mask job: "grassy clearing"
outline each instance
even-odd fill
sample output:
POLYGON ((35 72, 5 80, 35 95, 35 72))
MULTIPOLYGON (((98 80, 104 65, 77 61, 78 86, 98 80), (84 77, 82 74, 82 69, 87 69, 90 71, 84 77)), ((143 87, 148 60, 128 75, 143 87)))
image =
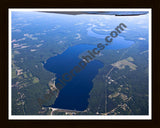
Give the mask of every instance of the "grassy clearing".
POLYGON ((39 83, 39 79, 37 77, 33 77, 33 84, 39 83))

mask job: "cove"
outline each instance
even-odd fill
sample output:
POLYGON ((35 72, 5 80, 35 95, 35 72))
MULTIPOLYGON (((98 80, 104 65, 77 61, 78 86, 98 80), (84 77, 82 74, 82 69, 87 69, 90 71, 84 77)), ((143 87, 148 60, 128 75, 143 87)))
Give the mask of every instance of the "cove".
MULTIPOLYGON (((121 36, 119 35, 115 38, 111 38, 114 40, 110 43, 111 44, 104 48, 107 49, 115 49, 116 50, 130 47, 132 45, 135 43, 134 41, 126 40, 121 36)), ((97 38, 105 40, 105 38, 107 35, 111 35, 110 34, 108 31, 105 35, 99 34, 95 33, 97 32, 92 31, 92 28, 88 28, 87 30, 87 34, 88 36, 97 38)), ((123 34, 123 31, 122 32, 123 34)))

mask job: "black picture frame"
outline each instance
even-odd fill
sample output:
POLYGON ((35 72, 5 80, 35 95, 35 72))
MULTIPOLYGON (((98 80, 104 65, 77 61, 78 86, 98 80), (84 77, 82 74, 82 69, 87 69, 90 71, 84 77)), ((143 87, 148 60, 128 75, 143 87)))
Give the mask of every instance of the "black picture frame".
POLYGON ((69 0, 71 1, 63 0, 44 0, 46 1, 38 0, 2 0, 1 7, 0 12, 1 10, 1 40, 0 44, 1 60, 0 64, 1 70, 1 82, 0 87, 1 101, 0 105, 1 121, 1 126, 3 123, 3 127, 13 128, 24 127, 28 128, 33 127, 33 128, 38 127, 73 127, 77 128, 82 127, 103 127, 114 128, 121 127, 125 128, 132 127, 143 128, 141 127, 148 128, 155 128, 160 126, 160 88, 160 83, 158 78, 159 76, 159 49, 159 37, 158 39, 159 34, 160 20, 159 18, 160 14, 160 3, 156 0, 135 0, 131 1, 125 0, 69 0), (62 120, 9 120, 8 117, 8 9, 10 8, 151 8, 152 10, 152 120, 62 120))

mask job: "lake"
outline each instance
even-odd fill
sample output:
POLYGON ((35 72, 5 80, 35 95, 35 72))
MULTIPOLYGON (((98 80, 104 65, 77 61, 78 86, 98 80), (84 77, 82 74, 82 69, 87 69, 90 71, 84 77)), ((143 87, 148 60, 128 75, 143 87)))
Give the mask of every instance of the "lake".
MULTIPOLYGON (((62 90, 60 92, 58 97, 55 102, 55 104, 51 107, 58 108, 68 109, 77 110, 83 110, 87 108, 88 103, 89 93, 91 89, 93 84, 92 81, 98 72, 98 69, 103 67, 103 63, 102 63, 99 61, 90 61, 92 62, 88 63, 86 67, 74 77, 73 78, 70 82, 66 82, 66 84, 62 90)), ((82 59, 78 58, 79 54, 87 50, 95 48, 95 46, 93 45, 77 45, 67 49, 65 52, 57 56, 51 58, 47 60, 46 64, 44 66, 46 69, 52 72, 56 73, 56 77, 59 78, 65 73, 69 73, 81 60, 82 59)), ((58 80, 55 82, 59 82, 58 80)))
MULTIPOLYGON (((92 81, 97 74, 99 69, 103 67, 105 65, 99 61, 95 60, 87 64, 87 66, 73 78, 70 82, 66 82, 66 84, 62 90, 61 89, 58 97, 52 107, 56 108, 67 109, 82 111, 86 109, 88 105, 89 92, 91 91, 93 85, 92 81)), ((94 45, 80 44, 82 45, 77 45, 69 48, 61 54, 54 57, 49 58, 45 64, 44 63, 44 68, 51 72, 56 73, 56 77, 57 77, 56 83, 59 82, 57 78, 61 78, 62 74, 67 73, 69 73, 81 60, 78 56, 85 51, 90 50, 97 47, 94 45)), ((116 39, 115 37, 113 41, 110 45, 106 46, 106 49, 120 49, 129 47, 135 42, 124 40, 124 38, 119 36, 116 39)), ((97 38, 104 38, 108 35, 102 35, 94 33, 91 29, 88 29, 88 36, 91 36, 97 38)))

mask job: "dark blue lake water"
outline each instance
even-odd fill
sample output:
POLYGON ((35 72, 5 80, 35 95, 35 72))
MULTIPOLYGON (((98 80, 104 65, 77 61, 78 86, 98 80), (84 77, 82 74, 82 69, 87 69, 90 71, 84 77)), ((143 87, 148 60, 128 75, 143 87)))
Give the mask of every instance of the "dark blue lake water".
MULTIPOLYGON (((60 92, 58 97, 55 102, 55 104, 51 107, 58 108, 77 110, 83 110, 87 108, 88 103, 89 93, 91 89, 93 84, 92 81, 95 76, 98 72, 98 69, 103 67, 103 65, 101 62, 97 61, 90 61, 92 62, 88 63, 86 67, 78 73, 76 75, 70 82, 66 82, 66 84, 64 87, 60 92)), ((61 78, 62 74, 67 73, 68 73, 77 65, 78 67, 78 63, 82 60, 78 58, 79 54, 87 50, 95 48, 95 46, 93 45, 77 45, 67 49, 65 52, 60 55, 53 57, 47 60, 47 62, 44 66, 46 69, 52 72, 56 73, 56 77, 59 78, 61 78)), ((59 82, 58 80, 55 82, 59 82)))
MULTIPOLYGON (((60 91, 59 95, 54 104, 52 107, 57 108, 68 109, 75 110, 79 110, 81 111, 86 109, 88 105, 88 103, 89 93, 92 88, 93 84, 92 81, 97 74, 99 69, 103 67, 103 63, 99 62, 101 61, 94 60, 87 64, 87 65, 81 72, 77 73, 75 77, 69 82, 66 82, 66 84, 62 90, 60 91)), ((45 64, 44 63, 44 68, 51 72, 56 73, 56 77, 57 77, 56 83, 59 82, 57 78, 61 78, 62 74, 67 73, 69 73, 81 60, 81 59, 77 57, 82 53, 87 50, 91 50, 96 47, 96 45, 92 45, 82 44, 83 45, 78 45, 71 47, 69 47, 66 51, 61 54, 54 57, 49 58, 45 64)), ((113 39, 115 40, 108 46, 106 46, 106 49, 117 49, 126 48, 132 45, 135 42, 126 40, 125 41, 123 37, 118 37, 113 39)), ((105 35, 100 35, 95 33, 89 32, 88 35, 91 36, 98 38, 104 38, 105 40, 105 35)))

